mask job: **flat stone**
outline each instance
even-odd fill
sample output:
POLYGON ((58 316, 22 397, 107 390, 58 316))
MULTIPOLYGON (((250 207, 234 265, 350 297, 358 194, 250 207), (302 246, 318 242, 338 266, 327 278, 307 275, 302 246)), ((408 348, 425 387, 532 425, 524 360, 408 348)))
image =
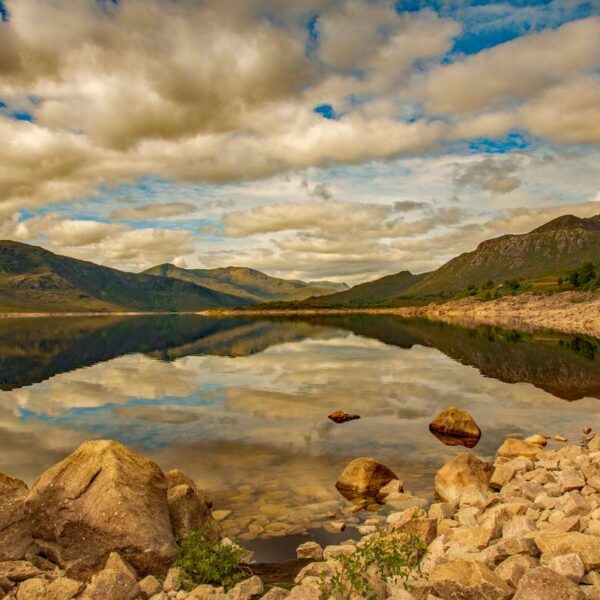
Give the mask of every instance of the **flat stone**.
POLYGON ((216 510, 212 512, 212 516, 215 520, 215 521, 219 522, 223 521, 232 514, 232 510, 216 510))
POLYGON ((545 567, 539 567, 529 571, 521 578, 515 594, 512 600, 585 600, 585 594, 568 578, 560 575, 545 567))
POLYGON ((6 561, 0 562, 0 577, 5 578, 14 582, 18 582, 33 578, 37 576, 42 575, 42 571, 31 563, 32 562, 21 560, 14 561, 6 561))
POLYGON ((82 592, 85 587, 85 583, 65 577, 60 577, 49 584, 47 591, 47 600, 71 600, 80 593, 82 592))
POLYGON ((507 438, 497 451, 496 456, 510 459, 519 457, 523 457, 532 459, 537 457, 543 450, 543 446, 523 440, 515 438, 507 438))

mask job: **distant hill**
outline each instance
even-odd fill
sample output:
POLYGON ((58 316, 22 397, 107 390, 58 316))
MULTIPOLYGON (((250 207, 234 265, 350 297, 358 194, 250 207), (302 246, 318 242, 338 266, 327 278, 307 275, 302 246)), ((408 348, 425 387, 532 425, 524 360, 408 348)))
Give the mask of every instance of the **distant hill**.
POLYGON ((414 275, 406 271, 353 287, 348 291, 321 298, 312 298, 302 305, 313 307, 372 305, 389 303, 399 298, 410 299, 421 299, 435 297, 446 298, 471 286, 481 286, 490 280, 500 284, 507 280, 535 278, 564 273, 586 261, 600 262, 600 215, 588 218, 567 215, 555 219, 528 233, 517 235, 506 235, 482 242, 474 251, 463 254, 451 260, 438 269, 429 273, 414 275))
POLYGON ((207 308, 243 306, 251 303, 247 299, 219 292, 180 280, 126 272, 55 254, 39 247, 10 241, 0 241, 0 312, 47 312, 144 311, 169 312, 202 310, 207 308))
POLYGON ((327 282, 321 285, 315 285, 296 280, 289 280, 272 277, 253 269, 238 267, 230 267, 211 269, 184 269, 171 264, 162 264, 144 271, 145 274, 169 277, 189 282, 223 293, 232 294, 256 303, 278 301, 294 301, 303 300, 312 296, 319 296, 332 293, 332 286, 339 288, 339 284, 334 284, 327 282))

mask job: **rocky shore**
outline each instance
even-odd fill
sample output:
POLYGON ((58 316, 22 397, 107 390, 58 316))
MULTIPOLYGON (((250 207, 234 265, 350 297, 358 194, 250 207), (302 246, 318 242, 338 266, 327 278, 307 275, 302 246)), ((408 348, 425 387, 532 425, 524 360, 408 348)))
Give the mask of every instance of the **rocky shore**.
POLYGON ((547 450, 545 437, 535 435, 525 440, 508 438, 498 450, 493 464, 465 451, 448 461, 435 475, 435 502, 409 494, 394 473, 373 459, 359 457, 348 465, 335 485, 346 500, 319 508, 323 522, 333 533, 355 525, 359 536, 324 548, 312 541, 297 547, 297 560, 280 565, 278 575, 288 570, 289 582, 272 578, 264 565, 254 565, 248 556, 244 565, 247 578, 229 589, 190 581, 175 563, 181 538, 201 528, 219 545, 233 545, 212 516, 222 517, 195 483, 181 471, 162 472, 156 464, 113 441, 88 441, 67 458, 41 475, 30 489, 21 481, 0 473, 0 599, 5 600, 169 600, 250 600, 262 597, 272 600, 325 600, 329 597, 345 599, 440 600, 600 600, 600 436, 585 435, 581 443, 547 450))

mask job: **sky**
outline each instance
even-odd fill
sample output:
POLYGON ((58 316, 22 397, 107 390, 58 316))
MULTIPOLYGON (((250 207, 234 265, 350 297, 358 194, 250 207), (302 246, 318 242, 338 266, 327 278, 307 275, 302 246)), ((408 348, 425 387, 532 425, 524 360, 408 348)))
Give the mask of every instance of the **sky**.
POLYGON ((559 215, 600 215, 600 0, 0 0, 0 238, 41 245, 55 252, 135 272, 166 261, 192 269, 232 265, 252 267, 277 276, 311 280, 326 279, 354 284, 403 270, 424 272, 494 236, 528 231, 559 215))

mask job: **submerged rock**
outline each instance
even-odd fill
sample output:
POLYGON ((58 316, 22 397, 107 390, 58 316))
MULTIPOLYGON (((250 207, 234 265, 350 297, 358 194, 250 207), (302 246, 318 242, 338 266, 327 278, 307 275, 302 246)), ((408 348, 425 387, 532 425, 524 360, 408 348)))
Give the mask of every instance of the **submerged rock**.
POLYGON ((432 422, 429 426, 430 431, 441 441, 447 445, 463 445, 470 448, 475 446, 478 442, 481 436, 481 430, 471 416, 467 412, 455 407, 449 407, 440 413, 432 422))
POLYGON ((354 420, 361 419, 360 415, 354 414, 349 414, 340 410, 338 410, 328 415, 328 419, 338 424, 343 423, 354 420))
POLYGON ((376 498, 380 490, 391 481, 399 479, 395 473, 387 467, 372 458, 365 457, 361 457, 353 460, 346 466, 335 485, 339 492, 347 499, 352 500, 359 498, 376 498))
POLYGON ((165 572, 174 559, 176 550, 167 501, 167 480, 156 464, 114 441, 91 441, 83 444, 70 456, 44 473, 34 484, 27 499, 27 506, 32 522, 36 542, 52 560, 76 578, 87 578, 103 566, 111 552, 118 551, 142 575, 165 572))

